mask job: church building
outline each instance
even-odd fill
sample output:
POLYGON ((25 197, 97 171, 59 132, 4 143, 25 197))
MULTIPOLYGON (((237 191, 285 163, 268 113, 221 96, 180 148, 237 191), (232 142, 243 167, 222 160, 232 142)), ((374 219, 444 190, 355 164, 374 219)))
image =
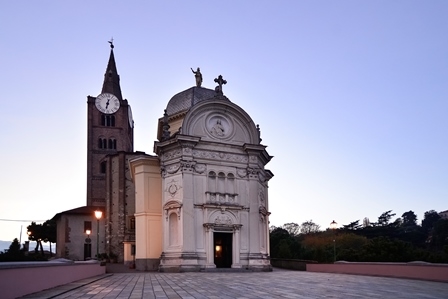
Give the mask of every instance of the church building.
POLYGON ((272 157, 266 152, 266 146, 261 144, 260 129, 244 110, 225 96, 223 90, 226 82, 221 75, 214 79, 217 85, 214 89, 202 88, 202 76, 199 68, 193 72, 196 78, 196 85, 174 95, 168 102, 158 121, 158 129, 155 133, 154 155, 133 151, 133 123, 130 105, 122 96, 114 58, 113 45, 101 93, 97 98, 88 96, 88 135, 87 206, 104 209, 104 236, 101 250, 118 257, 118 261, 129 264, 134 262, 136 268, 141 271, 156 270, 167 272, 201 271, 218 268, 229 268, 258 271, 270 271, 269 248, 269 225, 268 182, 274 175, 265 167, 272 157))

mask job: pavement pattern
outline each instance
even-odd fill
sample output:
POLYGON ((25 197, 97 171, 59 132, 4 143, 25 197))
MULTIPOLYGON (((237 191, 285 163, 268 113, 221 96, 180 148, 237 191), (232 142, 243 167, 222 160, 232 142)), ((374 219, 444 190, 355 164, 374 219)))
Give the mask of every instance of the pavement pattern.
POLYGON ((121 273, 107 274, 97 277, 86 279, 23 297, 36 299, 45 298, 154 298, 285 298, 354 298, 411 299, 448 298, 448 283, 391 278, 340 274, 318 273, 274 269, 273 272, 226 273, 212 272, 186 273, 163 273, 151 272, 121 273))

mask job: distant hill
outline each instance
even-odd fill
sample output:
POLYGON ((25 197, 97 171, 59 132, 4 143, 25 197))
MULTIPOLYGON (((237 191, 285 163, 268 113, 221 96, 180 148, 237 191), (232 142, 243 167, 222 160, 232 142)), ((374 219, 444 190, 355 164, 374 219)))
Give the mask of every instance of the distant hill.
MULTIPOLYGON (((4 241, 0 240, 0 251, 3 252, 9 248, 12 242, 13 241, 4 241)), ((31 240, 29 249, 33 251, 36 246, 36 242, 32 242, 31 240)), ((43 243, 43 249, 49 251, 50 248, 49 243, 43 243)), ((55 252, 55 245, 53 242, 52 247, 52 251, 55 252)))
POLYGON ((11 246, 12 241, 1 241, 0 239, 0 251, 2 251, 2 252, 8 249, 9 249, 10 244, 11 246))

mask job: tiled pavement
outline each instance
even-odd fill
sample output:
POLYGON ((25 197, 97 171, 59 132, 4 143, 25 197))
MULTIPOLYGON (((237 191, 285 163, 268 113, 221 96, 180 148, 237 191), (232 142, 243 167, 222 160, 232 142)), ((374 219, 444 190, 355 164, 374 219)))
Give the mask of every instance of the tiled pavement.
POLYGON ((448 283, 377 277, 305 272, 274 269, 274 272, 250 273, 154 273, 123 273, 107 274, 103 276, 84 280, 23 297, 24 298, 164 298, 345 298, 368 298, 397 299, 404 298, 409 299, 448 298, 448 283))

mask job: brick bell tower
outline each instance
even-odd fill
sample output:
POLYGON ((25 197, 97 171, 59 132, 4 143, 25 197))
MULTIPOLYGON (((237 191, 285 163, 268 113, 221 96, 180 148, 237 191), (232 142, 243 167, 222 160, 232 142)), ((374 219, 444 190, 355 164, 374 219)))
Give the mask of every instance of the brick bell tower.
POLYGON ((88 113, 87 135, 87 206, 106 206, 106 179, 107 165, 105 158, 107 155, 116 153, 120 151, 133 152, 133 122, 131 108, 126 99, 123 100, 120 85, 120 80, 117 70, 114 55, 114 46, 112 41, 109 41, 111 49, 109 59, 105 74, 101 93, 97 97, 87 96, 87 115, 88 113))

